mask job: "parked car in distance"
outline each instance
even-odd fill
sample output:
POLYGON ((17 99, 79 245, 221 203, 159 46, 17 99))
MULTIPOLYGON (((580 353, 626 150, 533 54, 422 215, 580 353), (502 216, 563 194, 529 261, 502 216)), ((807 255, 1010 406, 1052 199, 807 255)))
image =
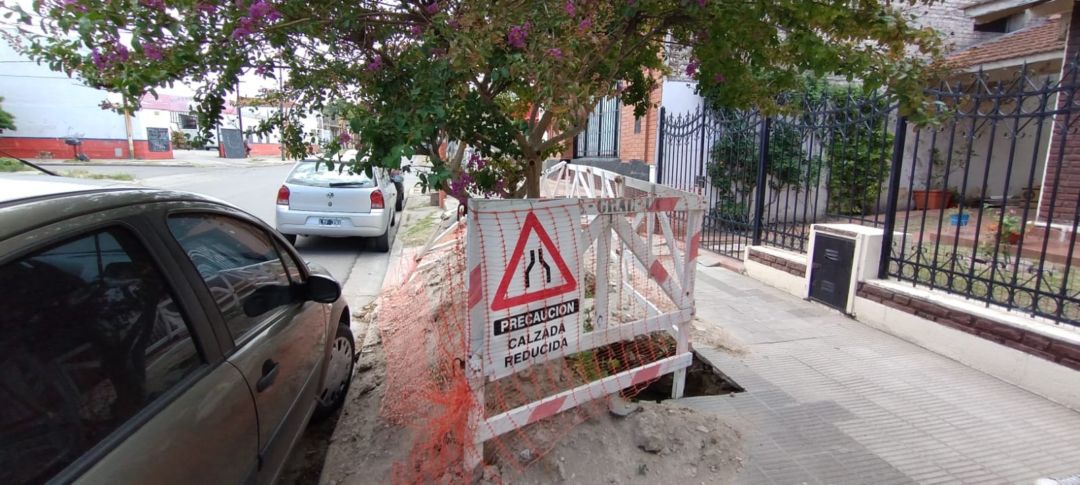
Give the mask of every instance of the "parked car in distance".
MULTIPOLYGON (((384 169, 374 169, 370 177, 362 172, 354 173, 347 162, 336 161, 331 163, 316 159, 298 161, 279 190, 277 198, 276 229, 295 245, 298 236, 355 237, 373 238, 376 250, 385 252, 390 249, 392 230, 395 224, 395 213, 403 208, 399 192, 400 176, 393 177, 384 169)), ((339 160, 353 160, 356 152, 347 152, 339 160)))
POLYGON ((312 416, 326 416, 341 405, 351 379, 355 352, 349 313, 338 283, 322 268, 306 264, 286 241, 264 222, 228 204, 192 194, 96 183, 60 177, 0 175, 0 376, 0 483, 232 484, 273 483, 312 416))

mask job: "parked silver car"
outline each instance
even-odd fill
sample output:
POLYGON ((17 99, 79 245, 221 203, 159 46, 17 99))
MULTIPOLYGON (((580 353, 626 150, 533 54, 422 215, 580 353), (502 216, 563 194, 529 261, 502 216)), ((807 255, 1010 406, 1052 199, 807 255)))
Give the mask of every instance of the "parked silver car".
POLYGON ((59 177, 0 177, 0 376, 0 484, 53 482, 187 484, 273 483, 312 415, 325 416, 342 404, 352 375, 355 347, 349 327, 350 314, 337 282, 321 267, 305 264, 285 239, 259 220, 228 204, 187 193, 97 185, 59 177))
MULTIPOLYGON (((362 172, 353 172, 348 165, 338 162, 330 164, 320 160, 305 160, 297 162, 278 192, 275 228, 294 244, 298 236, 359 237, 373 238, 376 250, 387 252, 391 242, 391 229, 395 223, 395 213, 403 208, 400 178, 392 176, 384 169, 375 169, 370 177, 362 172)), ((354 153, 341 158, 347 160, 355 157, 354 153)))

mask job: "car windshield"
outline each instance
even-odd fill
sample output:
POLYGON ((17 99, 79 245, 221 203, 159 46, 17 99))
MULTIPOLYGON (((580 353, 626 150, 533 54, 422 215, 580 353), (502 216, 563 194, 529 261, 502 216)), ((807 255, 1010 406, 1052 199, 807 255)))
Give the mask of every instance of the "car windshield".
POLYGON ((286 182, 292 184, 326 187, 375 187, 375 182, 363 172, 356 173, 352 172, 348 164, 334 163, 332 170, 325 161, 308 160, 298 163, 286 182))

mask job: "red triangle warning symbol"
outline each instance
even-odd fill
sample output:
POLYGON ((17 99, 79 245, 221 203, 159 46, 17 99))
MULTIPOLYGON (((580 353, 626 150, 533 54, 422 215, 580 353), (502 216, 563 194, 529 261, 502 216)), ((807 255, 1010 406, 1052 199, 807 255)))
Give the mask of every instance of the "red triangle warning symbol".
POLYGON ((492 310, 502 310, 549 298, 576 290, 576 280, 549 236, 540 223, 534 213, 530 212, 526 217, 516 244, 491 305, 492 310), (517 271, 524 271, 525 287, 529 288, 530 272, 536 278, 545 278, 551 281, 550 268, 544 260, 548 258, 552 260, 556 268, 566 281, 561 285, 530 291, 511 297, 507 297, 508 288, 517 271), (519 268, 529 236, 534 231, 542 245, 537 253, 530 252, 530 265, 525 268, 519 268), (540 265, 535 268, 540 271, 532 272, 536 253, 540 255, 540 265))

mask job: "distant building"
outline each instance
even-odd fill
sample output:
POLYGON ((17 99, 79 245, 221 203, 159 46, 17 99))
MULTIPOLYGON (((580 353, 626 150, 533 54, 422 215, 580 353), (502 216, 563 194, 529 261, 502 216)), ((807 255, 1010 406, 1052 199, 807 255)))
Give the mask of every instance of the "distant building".
MULTIPOLYGON (((142 107, 125 120, 124 116, 103 108, 102 104, 119 102, 119 96, 84 85, 79 80, 51 70, 22 56, 5 43, 0 41, 0 97, 4 98, 3 109, 15 117, 16 130, 4 130, 0 137, 0 154, 39 159, 73 159, 79 152, 92 159, 170 159, 174 157, 173 132, 181 132, 193 138, 198 128, 192 110, 195 101, 191 97, 168 94, 148 95, 142 99, 142 107), (81 143, 78 149, 66 143, 67 139, 78 139, 81 143)), ((220 125, 213 130, 215 138, 211 148, 217 147, 219 129, 250 129, 278 111, 280 107, 244 107, 240 113, 231 102, 227 102, 220 125)), ((251 155, 280 156, 279 134, 275 131, 265 135, 246 135, 242 138, 248 145, 251 155)), ((336 133, 324 125, 322 115, 305 117, 303 131, 307 134, 316 134, 318 139, 327 140, 336 133)))

